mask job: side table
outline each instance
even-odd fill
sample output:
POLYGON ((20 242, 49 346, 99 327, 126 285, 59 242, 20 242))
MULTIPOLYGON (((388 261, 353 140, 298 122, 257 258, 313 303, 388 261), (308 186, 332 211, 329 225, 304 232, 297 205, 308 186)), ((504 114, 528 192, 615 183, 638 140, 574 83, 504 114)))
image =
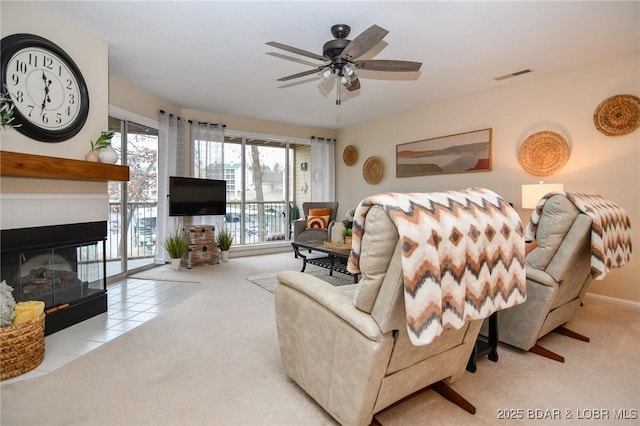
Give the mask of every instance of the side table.
POLYGON ((214 233, 215 227, 211 225, 200 225, 196 226, 188 226, 182 229, 190 243, 187 251, 181 259, 181 266, 185 267, 189 269, 195 267, 211 265, 219 263, 218 254, 218 247, 215 241, 214 233))
POLYGON ((498 360, 498 354, 497 350, 498 344, 498 313, 497 311, 489 316, 488 333, 487 337, 479 335, 468 362, 466 369, 468 371, 474 373, 477 369, 476 363, 477 359, 487 354, 490 361, 497 362, 498 360))

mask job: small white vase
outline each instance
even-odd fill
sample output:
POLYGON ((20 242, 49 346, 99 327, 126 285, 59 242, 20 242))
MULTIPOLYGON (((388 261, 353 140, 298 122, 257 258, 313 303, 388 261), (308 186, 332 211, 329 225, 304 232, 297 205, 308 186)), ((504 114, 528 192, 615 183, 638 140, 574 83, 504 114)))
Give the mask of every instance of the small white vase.
POLYGON ((225 250, 220 252, 220 256, 221 262, 227 262, 229 257, 229 251, 227 250, 225 250))
POLYGON ((114 148, 110 145, 100 150, 98 155, 99 157, 100 162, 110 164, 114 164, 117 162, 118 158, 118 153, 113 149, 114 148))
POLYGON ((172 269, 175 271, 180 271, 181 269, 181 259, 179 258, 172 258, 171 261, 172 269))
POLYGON ((99 156, 97 152, 92 150, 88 152, 87 153, 84 158, 86 160, 84 161, 97 162, 99 161, 99 156))

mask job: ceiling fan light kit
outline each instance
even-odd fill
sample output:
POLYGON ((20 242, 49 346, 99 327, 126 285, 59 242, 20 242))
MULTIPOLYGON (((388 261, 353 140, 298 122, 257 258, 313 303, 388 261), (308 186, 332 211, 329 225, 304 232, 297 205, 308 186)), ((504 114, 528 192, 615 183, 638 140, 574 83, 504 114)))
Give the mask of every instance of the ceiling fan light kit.
POLYGON ((377 45, 389 33, 386 29, 373 25, 361 33, 353 40, 347 39, 351 29, 347 24, 339 24, 331 26, 331 33, 336 38, 323 44, 323 56, 308 51, 274 41, 266 42, 267 45, 296 54, 325 62, 324 64, 312 69, 280 78, 276 81, 285 81, 306 76, 317 73, 321 79, 327 80, 336 74, 337 82, 336 105, 341 105, 340 88, 341 83, 349 91, 360 90, 360 84, 356 69, 363 69, 372 71, 395 72, 416 72, 420 70, 421 62, 386 60, 356 60, 377 45))

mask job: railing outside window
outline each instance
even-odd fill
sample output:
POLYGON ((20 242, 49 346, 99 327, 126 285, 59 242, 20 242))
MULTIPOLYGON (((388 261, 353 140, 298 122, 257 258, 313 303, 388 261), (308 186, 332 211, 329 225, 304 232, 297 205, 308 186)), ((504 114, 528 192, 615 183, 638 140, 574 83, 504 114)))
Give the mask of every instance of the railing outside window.
POLYGON ((136 203, 127 203, 128 211, 129 223, 122 224, 121 203, 109 203, 109 213, 107 239, 107 252, 106 256, 107 260, 116 260, 121 258, 120 241, 121 235, 126 235, 126 244, 129 248, 129 259, 146 258, 150 258, 154 256, 156 247, 156 214, 157 202, 138 202, 136 203), (126 232, 121 231, 125 228, 126 232))
MULTIPOLYGON (((157 244, 156 237, 156 217, 157 203, 153 202, 141 203, 128 203, 130 223, 126 224, 122 223, 121 207, 119 203, 110 203, 107 238, 107 250, 106 257, 107 261, 120 259, 120 235, 126 235, 126 243, 129 248, 130 259, 145 258, 152 258, 155 254, 157 244), (122 232, 123 227, 126 227, 126 232, 122 232)), ((285 208, 286 202, 245 202, 245 215, 244 232, 242 232, 241 209, 241 202, 228 202, 225 220, 225 226, 234 234, 234 244, 250 244, 267 243, 289 239, 289 227, 286 221, 285 208)))
POLYGON ((286 202, 268 202, 270 201, 261 202, 253 201, 245 203, 244 214, 245 218, 244 231, 244 235, 242 235, 242 208, 240 202, 227 202, 227 214, 225 220, 225 226, 234 234, 234 242, 241 244, 246 244, 263 243, 287 239, 289 227, 286 222, 286 216, 285 212, 286 202))

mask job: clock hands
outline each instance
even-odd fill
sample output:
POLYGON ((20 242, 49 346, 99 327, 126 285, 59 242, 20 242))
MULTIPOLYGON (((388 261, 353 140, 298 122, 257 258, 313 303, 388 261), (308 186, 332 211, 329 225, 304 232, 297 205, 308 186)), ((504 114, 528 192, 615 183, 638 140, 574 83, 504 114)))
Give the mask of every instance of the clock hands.
POLYGON ((47 102, 51 103, 51 100, 49 94, 50 91, 49 86, 51 85, 52 81, 47 79, 47 78, 45 74, 43 70, 42 78, 46 87, 44 89, 45 93, 41 107, 41 113, 43 113, 47 102))

